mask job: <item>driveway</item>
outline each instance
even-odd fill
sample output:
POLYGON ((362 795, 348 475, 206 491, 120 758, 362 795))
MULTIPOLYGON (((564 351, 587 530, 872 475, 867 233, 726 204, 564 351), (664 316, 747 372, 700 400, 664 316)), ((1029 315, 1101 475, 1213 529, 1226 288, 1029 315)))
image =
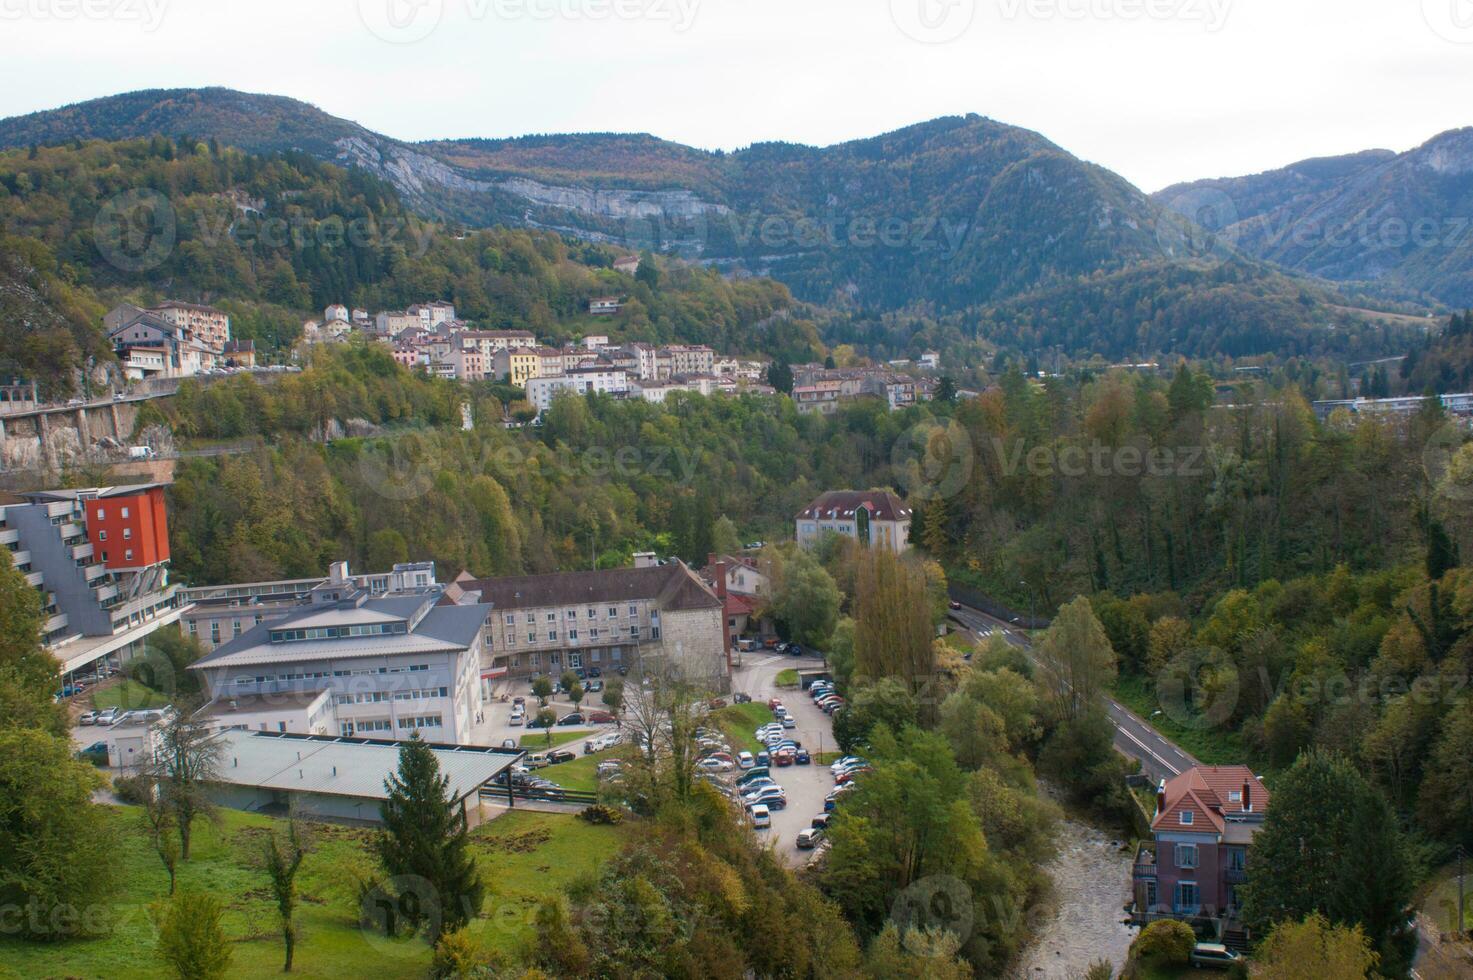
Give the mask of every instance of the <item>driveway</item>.
MULTIPOLYGON (((777 673, 784 668, 814 669, 824 666, 819 658, 756 654, 747 654, 747 664, 733 672, 732 690, 750 694, 754 701, 765 703, 771 697, 778 697, 799 724, 788 733, 813 754, 836 751, 830 718, 814 705, 809 695, 800 689, 779 689, 774 682, 777 673)), ((800 867, 810 859, 813 852, 798 850, 794 842, 799 831, 810 826, 813 817, 823 812, 824 798, 835 785, 828 768, 816 760, 810 766, 773 767, 773 777, 786 791, 788 806, 772 814, 772 828, 758 833, 790 867, 800 867)))

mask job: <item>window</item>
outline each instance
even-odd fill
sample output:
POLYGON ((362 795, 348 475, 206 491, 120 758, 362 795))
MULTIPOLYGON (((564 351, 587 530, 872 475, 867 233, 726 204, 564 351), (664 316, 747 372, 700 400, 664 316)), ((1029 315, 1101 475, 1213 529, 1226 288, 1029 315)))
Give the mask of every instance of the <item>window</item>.
POLYGON ((548 641, 553 642, 557 641, 558 634, 556 630, 552 630, 548 632, 547 637, 548 641))
POLYGON ((634 617, 638 615, 638 608, 634 605, 629 605, 629 616, 634 617))
POLYGON ((126 541, 131 539, 131 527, 123 527, 123 537, 126 541))
POLYGON ((102 521, 106 520, 106 511, 102 508, 98 508, 96 512, 96 517, 98 521, 102 521))
POLYGON ((529 632, 527 635, 527 643, 536 643, 536 636, 535 632, 529 632))
POLYGON ((595 640, 599 639, 600 632, 599 628, 595 627, 589 629, 590 639, 595 640))
POLYGON ((132 549, 125 549, 125 561, 131 562, 133 559, 133 553, 132 549))
POLYGON ((1228 868, 1232 871, 1241 872, 1245 870, 1246 858, 1246 850, 1242 848, 1231 848, 1228 852, 1228 868))
POLYGON ((107 539, 107 533, 106 529, 100 529, 98 535, 99 541, 104 543, 107 539))
POLYGON ((1182 825, 1187 826, 1193 825, 1194 821, 1194 811, 1188 810, 1182 810, 1179 816, 1179 820, 1182 825))
POLYGON ((191 636, 197 635, 197 623, 192 620, 188 622, 188 629, 191 636))
POLYGON ((505 625, 511 626, 515 624, 515 614, 509 613, 505 615, 505 625))
POLYGON ((570 628, 568 631, 568 640, 578 640, 578 630, 575 628, 570 628))
POLYGON ((505 646, 509 647, 514 644, 514 634, 508 631, 505 635, 505 646))
POLYGON ((660 638, 660 628, 657 626, 652 626, 650 631, 651 639, 656 640, 660 638))
POLYGON ((1196 844, 1176 844, 1175 849, 1175 858, 1177 869, 1194 869, 1198 867, 1198 849, 1196 844))
POLYGON ((566 618, 570 620, 577 620, 577 609, 568 609, 566 612, 566 618))
POLYGON ((570 666, 574 668, 579 668, 583 667, 581 654, 577 653, 571 653, 569 659, 570 666))
POLYGON ((587 619, 593 620, 597 618, 597 612, 596 608, 591 607, 587 609, 587 619))
POLYGON ((546 620, 549 622, 557 622, 557 616, 555 612, 548 612, 546 615, 546 620))
POLYGON ((130 516, 130 511, 128 507, 121 507, 121 518, 127 520, 130 516))
POLYGON ((535 623, 535 616, 532 612, 525 613, 525 622, 530 625, 535 623))
POLYGON ((1200 904, 1199 891, 1195 882, 1184 881, 1176 883, 1176 893, 1175 912, 1195 913, 1199 910, 1200 904))
POLYGON ((612 606, 608 607, 607 614, 608 619, 616 619, 618 615, 617 607, 612 606))

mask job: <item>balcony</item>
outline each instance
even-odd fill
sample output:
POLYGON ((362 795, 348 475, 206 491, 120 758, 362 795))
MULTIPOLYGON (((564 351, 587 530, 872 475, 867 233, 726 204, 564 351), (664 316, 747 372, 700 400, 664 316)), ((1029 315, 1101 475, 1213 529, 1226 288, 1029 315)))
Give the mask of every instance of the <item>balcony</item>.
POLYGON ((119 587, 115 584, 107 584, 94 589, 94 596, 98 604, 102 604, 119 595, 119 587))
POLYGON ((1157 868, 1155 848, 1154 842, 1142 842, 1138 845, 1133 867, 1133 879, 1138 880, 1154 880, 1157 876, 1157 868))
POLYGON ((94 545, 88 541, 70 548, 70 555, 74 561, 86 560, 92 558, 94 553, 94 545))
POLYGON ((58 530, 63 540, 68 541, 83 534, 82 527, 74 522, 68 521, 58 526, 58 530))
POLYGON ((83 571, 85 580, 90 583, 94 581, 106 573, 106 567, 101 564, 94 564, 83 567, 83 571))
POLYGON ((19 543, 19 531, 14 528, 0 528, 0 545, 8 546, 19 543))
POLYGON ((1246 870, 1243 868, 1235 868, 1229 867, 1224 870, 1224 881, 1229 884, 1243 884, 1246 880, 1246 870))
POLYGON ((68 624, 68 616, 64 613, 58 613, 45 621, 42 630, 43 634, 48 635, 52 634, 65 628, 68 624))
POLYGON ((27 584, 35 587, 39 587, 43 584, 44 576, 42 572, 38 570, 29 573, 25 575, 25 580, 27 584))

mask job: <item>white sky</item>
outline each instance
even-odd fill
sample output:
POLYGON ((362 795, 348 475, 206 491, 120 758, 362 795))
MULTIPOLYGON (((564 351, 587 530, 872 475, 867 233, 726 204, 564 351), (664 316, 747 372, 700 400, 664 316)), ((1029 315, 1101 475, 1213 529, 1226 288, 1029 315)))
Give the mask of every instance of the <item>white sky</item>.
POLYGON ((941 115, 975 112, 1041 132, 1070 152, 1109 167, 1148 191, 1179 180, 1256 172, 1307 157, 1378 147, 1405 150, 1444 130, 1473 124, 1473 0, 320 0, 0 0, 0 117, 139 88, 214 85, 293 96, 401 140, 582 131, 638 131, 706 148, 734 148, 765 139, 824 144, 876 134, 941 115), (433 27, 421 40, 385 42, 392 3, 411 33, 433 27), (930 37, 959 35, 944 43, 922 43, 906 33, 930 37))

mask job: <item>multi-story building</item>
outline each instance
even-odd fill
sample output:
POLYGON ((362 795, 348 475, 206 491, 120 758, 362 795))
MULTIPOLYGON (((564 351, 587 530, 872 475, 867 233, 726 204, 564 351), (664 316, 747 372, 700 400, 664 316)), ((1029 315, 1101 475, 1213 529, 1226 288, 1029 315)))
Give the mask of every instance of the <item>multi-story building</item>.
POLYGON ((254 368, 256 364, 256 352, 253 339, 227 341, 221 351, 221 357, 228 364, 236 367, 247 368, 254 368))
POLYGON ((264 622, 278 619, 298 609, 315 594, 325 594, 338 599, 360 590, 374 596, 425 589, 438 585, 433 562, 396 563, 390 572, 351 574, 346 561, 331 563, 326 577, 179 588, 181 628, 207 650, 212 650, 264 622))
POLYGON ((487 375, 487 359, 476 344, 453 346, 448 353, 439 358, 440 363, 447 364, 452 378, 463 381, 482 381, 487 375))
POLYGON ((1248 767, 1238 766, 1195 766, 1159 786, 1151 828, 1154 840, 1139 847, 1133 866, 1134 900, 1131 917, 1139 924, 1165 918, 1188 920, 1219 932, 1240 930, 1241 886, 1244 882, 1252 839, 1262 829, 1271 794, 1248 767))
POLYGON ((196 337, 191 327, 170 321, 151 311, 142 311, 127 317, 112 316, 125 308, 121 307, 111 312, 114 325, 107 327, 107 334, 127 374, 135 380, 146 379, 156 367, 157 375, 165 377, 190 377, 215 367, 220 348, 211 348, 196 337))
POLYGON ((673 345, 662 348, 662 353, 668 354, 670 361, 669 374, 674 375, 709 375, 714 373, 715 353, 708 345, 673 345))
POLYGON ((622 351, 636 359, 636 369, 632 372, 639 380, 655 380, 659 379, 658 366, 658 349, 649 344, 635 342, 623 346, 622 351))
POLYGON ((529 349, 529 353, 537 359, 537 369, 534 377, 543 378, 560 377, 564 371, 564 356, 562 350, 553 348, 539 347, 529 349))
POLYGON ((349 322, 350 318, 350 314, 349 310, 345 305, 339 304, 328 305, 324 310, 324 314, 323 323, 330 323, 336 321, 349 322))
POLYGON ((821 414, 828 415, 837 412, 839 404, 841 383, 837 381, 823 381, 810 385, 795 385, 791 392, 798 412, 804 414, 821 414))
POLYGON ((535 335, 528 331, 511 330, 501 331, 485 331, 467 330, 460 334, 462 341, 476 343, 487 358, 489 363, 498 351, 513 349, 531 348, 537 346, 535 335))
POLYGON ((490 607, 475 603, 447 604, 443 588, 432 587, 374 597, 365 591, 314 590, 302 605, 280 617, 262 622, 218 647, 190 666, 200 676, 210 701, 199 714, 222 728, 385 738, 403 738, 418 730, 432 742, 468 742, 485 697, 481 678, 482 637, 490 607))
POLYGON ((887 548, 897 553, 904 552, 908 546, 912 512, 896 494, 887 490, 828 491, 817 498, 796 517, 796 540, 802 547, 812 547, 824 534, 833 533, 850 537, 867 546, 887 548))
POLYGON ((541 413, 550 408, 555 397, 564 392, 579 395, 597 393, 622 394, 628 390, 627 378, 623 371, 607 365, 578 368, 563 375, 550 377, 536 377, 528 380, 526 386, 528 401, 541 413))
POLYGON ((520 348, 497 349, 492 362, 493 374, 496 379, 506 381, 515 387, 525 387, 529 380, 539 376, 541 358, 534 353, 532 348, 520 348))
POLYGON ((458 578, 454 584, 470 599, 488 605, 492 609, 485 628, 483 675, 489 679, 547 674, 555 677, 565 669, 645 669, 660 665, 671 666, 691 680, 723 692, 729 685, 729 667, 721 599, 677 558, 662 565, 642 556, 633 568, 486 579, 458 578))
POLYGON ((630 275, 636 275, 641 261, 638 255, 620 256, 614 260, 613 266, 616 271, 630 275))
POLYGON ((170 557, 163 483, 34 492, 21 495, 23 502, 0 506, 0 540, 10 551, 11 561, 43 598, 43 637, 65 676, 104 658, 124 660, 136 653, 142 641, 160 626, 177 621, 181 603, 176 588, 167 581, 170 557))
POLYGON ((406 330, 428 326, 426 320, 422 320, 418 312, 400 311, 382 311, 375 315, 375 332, 381 337, 394 338, 406 330))
POLYGON ((230 339, 230 320, 228 314, 209 306, 169 300, 150 310, 168 323, 188 329, 201 344, 213 351, 219 352, 230 339))
POLYGON ((590 315, 599 316, 611 316, 616 314, 622 309, 623 303, 618 297, 612 296, 592 298, 588 305, 588 311, 590 315))

